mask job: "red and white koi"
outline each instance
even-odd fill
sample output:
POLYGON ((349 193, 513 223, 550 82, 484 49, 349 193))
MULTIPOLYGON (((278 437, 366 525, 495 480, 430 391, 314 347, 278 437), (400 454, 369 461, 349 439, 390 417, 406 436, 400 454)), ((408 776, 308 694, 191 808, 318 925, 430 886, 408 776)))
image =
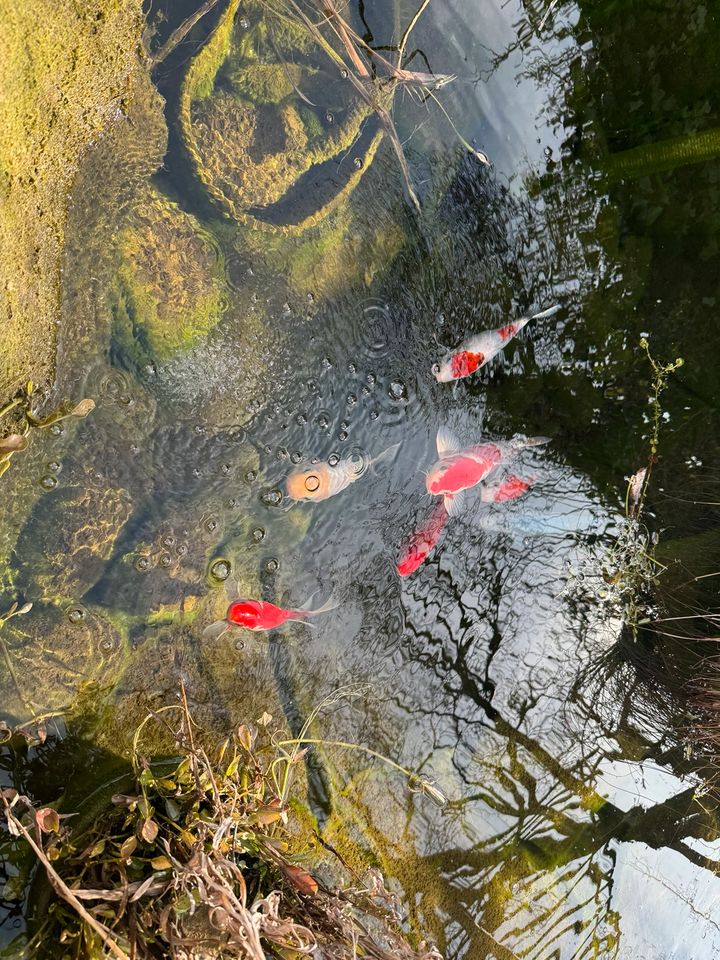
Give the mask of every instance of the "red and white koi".
POLYGON ((289 621, 304 622, 310 617, 327 612, 337 607, 337 603, 331 599, 317 609, 286 609, 265 601, 250 599, 237 599, 230 603, 224 620, 217 621, 206 628, 202 635, 206 638, 217 637, 233 627, 241 627, 254 631, 269 631, 275 629, 289 621))
POLYGON ((391 446, 372 460, 368 460, 362 457, 352 457, 341 459, 334 466, 327 462, 320 462, 305 470, 295 471, 286 478, 286 490, 289 498, 296 501, 308 500, 321 501, 338 494, 360 478, 370 469, 380 462, 391 457, 401 444, 391 446))
POLYGON ((480 369, 504 349, 507 343, 519 333, 531 320, 548 318, 553 315, 561 308, 558 304, 544 311, 509 323, 497 329, 480 333, 464 341, 458 348, 443 359, 441 363, 433 365, 432 372, 438 382, 449 382, 466 377, 480 369))
POLYGON ((491 484, 482 484, 480 496, 483 502, 501 503, 511 501, 517 499, 530 489, 534 482, 534 479, 524 479, 512 474, 506 477, 502 480, 491 484))
POLYGON ((440 428, 437 435, 437 450, 439 458, 426 475, 426 489, 429 494, 443 497, 446 510, 450 516, 458 512, 463 502, 463 492, 484 481, 500 464, 507 463, 513 455, 523 449, 548 443, 548 438, 538 437, 533 438, 517 435, 507 442, 488 442, 461 448, 460 442, 447 428, 440 428))
POLYGON ((437 544, 448 519, 448 514, 445 508, 444 501, 440 501, 424 524, 408 538, 401 548, 400 557, 396 566, 398 574, 402 577, 407 576, 416 570, 430 554, 437 544))

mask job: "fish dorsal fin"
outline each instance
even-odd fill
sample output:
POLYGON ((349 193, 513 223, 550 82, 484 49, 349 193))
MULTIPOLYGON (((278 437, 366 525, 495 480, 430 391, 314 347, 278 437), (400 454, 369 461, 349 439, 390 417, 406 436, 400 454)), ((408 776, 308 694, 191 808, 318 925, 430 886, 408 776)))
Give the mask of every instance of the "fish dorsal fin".
POLYGON ((436 440, 437 451, 439 458, 447 457, 456 454, 462 449, 460 441, 452 431, 444 426, 438 429, 436 440))

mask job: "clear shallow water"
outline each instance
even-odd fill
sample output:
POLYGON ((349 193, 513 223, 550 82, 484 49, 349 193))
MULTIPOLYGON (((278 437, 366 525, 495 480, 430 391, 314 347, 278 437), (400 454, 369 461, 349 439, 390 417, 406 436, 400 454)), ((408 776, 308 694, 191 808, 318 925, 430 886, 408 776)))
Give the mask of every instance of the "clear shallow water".
MULTIPOLYGON (((394 255, 333 288, 321 262, 300 282, 234 229, 189 169, 173 108, 192 47, 161 71, 157 81, 168 101, 169 149, 153 186, 200 220, 224 274, 225 314, 213 332, 190 350, 145 364, 118 341, 113 283, 118 230, 147 183, 140 166, 120 165, 114 190, 102 185, 112 143, 90 158, 78 184, 67 263, 60 393, 97 399, 96 415, 59 436, 44 436, 4 479, 9 491, 7 592, 35 600, 35 609, 5 638, 19 684, 7 681, 4 693, 9 721, 55 711, 51 741, 23 763, 11 757, 6 775, 37 796, 54 799, 61 783, 74 782, 66 801, 106 778, 134 722, 174 694, 180 674, 203 721, 219 729, 269 710, 297 729, 313 707, 342 684, 366 685, 321 713, 318 736, 362 743, 433 779, 451 800, 442 811, 382 768, 350 752, 319 751, 312 767, 312 804, 327 829, 352 834, 404 892, 410 915, 453 957, 710 958, 718 952, 715 804, 695 791, 698 781, 680 743, 686 717, 674 694, 693 669, 693 647, 664 638, 633 645, 599 571, 621 523, 625 478, 646 460, 648 368, 636 344, 645 331, 657 356, 687 360, 663 398, 666 418, 650 508, 671 566, 663 587, 671 615, 684 603, 715 602, 714 594, 675 593, 689 577, 715 570, 717 513, 686 500, 716 501, 718 331, 713 319, 719 272, 713 237, 720 214, 717 160, 695 164, 621 181, 601 177, 608 154, 717 126, 714 11, 680 3, 648 12, 628 3, 560 4, 548 16, 531 4, 433 4, 413 36, 435 69, 459 77, 441 96, 455 122, 494 162, 489 171, 461 151, 438 110, 402 97, 395 112, 427 215, 418 226, 403 208, 401 186, 390 150, 381 150, 355 193, 356 218, 330 245, 343 264, 363 258, 362 237, 377 226, 403 234, 394 255), (423 473, 435 458, 435 433, 444 423, 467 442, 521 432, 550 436, 550 445, 523 453, 514 468, 537 479, 530 495, 507 507, 478 504, 450 522, 432 558, 406 580, 394 572, 400 543, 430 512, 423 473), (339 608, 308 627, 204 641, 201 630, 227 603, 207 568, 222 556, 246 589, 289 605, 333 594, 339 608), (471 332, 558 302, 559 315, 527 329, 488 369, 454 388, 436 384, 428 372, 439 354, 471 332), (396 443, 398 451, 332 500, 314 505, 277 500, 289 470, 333 455, 374 457, 396 443), (58 484, 46 494, 40 484, 56 461, 58 484), (84 612, 79 627, 66 617, 78 605, 84 612), (650 26, 665 42, 647 45, 650 26)), ((383 12, 368 4, 361 11, 376 38, 389 35, 383 12)), ((8 900, 7 940, 19 908, 8 900)))

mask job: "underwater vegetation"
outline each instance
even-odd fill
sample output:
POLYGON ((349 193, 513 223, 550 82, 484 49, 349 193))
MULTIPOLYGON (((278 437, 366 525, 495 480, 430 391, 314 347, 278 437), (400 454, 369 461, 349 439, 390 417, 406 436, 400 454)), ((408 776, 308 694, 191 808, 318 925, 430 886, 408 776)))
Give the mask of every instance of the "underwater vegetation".
POLYGON ((349 868, 333 847, 321 841, 308 811, 301 805, 295 781, 302 773, 304 757, 312 741, 302 737, 288 740, 266 712, 253 727, 243 724, 220 744, 205 751, 202 733, 189 712, 185 690, 181 687, 181 703, 154 711, 137 729, 133 745, 133 773, 120 782, 123 788, 87 810, 69 814, 51 807, 35 808, 28 798, 9 788, 0 794, 10 834, 25 840, 45 871, 35 875, 30 896, 31 935, 25 957, 59 959, 105 955, 119 958, 187 960, 212 956, 247 958, 325 956, 340 960, 363 956, 377 960, 442 960, 436 949, 407 941, 397 903, 377 869, 359 875, 349 868), (150 723, 162 728, 179 753, 174 759, 147 761, 142 750, 144 728, 150 723), (305 863, 315 863, 314 874, 305 863))

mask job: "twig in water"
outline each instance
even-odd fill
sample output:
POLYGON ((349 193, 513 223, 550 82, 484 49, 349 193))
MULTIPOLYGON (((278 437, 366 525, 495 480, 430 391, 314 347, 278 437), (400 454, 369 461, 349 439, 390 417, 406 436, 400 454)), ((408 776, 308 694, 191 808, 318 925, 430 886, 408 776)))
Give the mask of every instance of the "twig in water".
POLYGON ((151 65, 154 67, 163 62, 184 39, 197 22, 214 7, 215 7, 220 0, 208 0, 189 17, 177 28, 173 31, 167 41, 157 50, 155 54, 150 56, 151 65))

